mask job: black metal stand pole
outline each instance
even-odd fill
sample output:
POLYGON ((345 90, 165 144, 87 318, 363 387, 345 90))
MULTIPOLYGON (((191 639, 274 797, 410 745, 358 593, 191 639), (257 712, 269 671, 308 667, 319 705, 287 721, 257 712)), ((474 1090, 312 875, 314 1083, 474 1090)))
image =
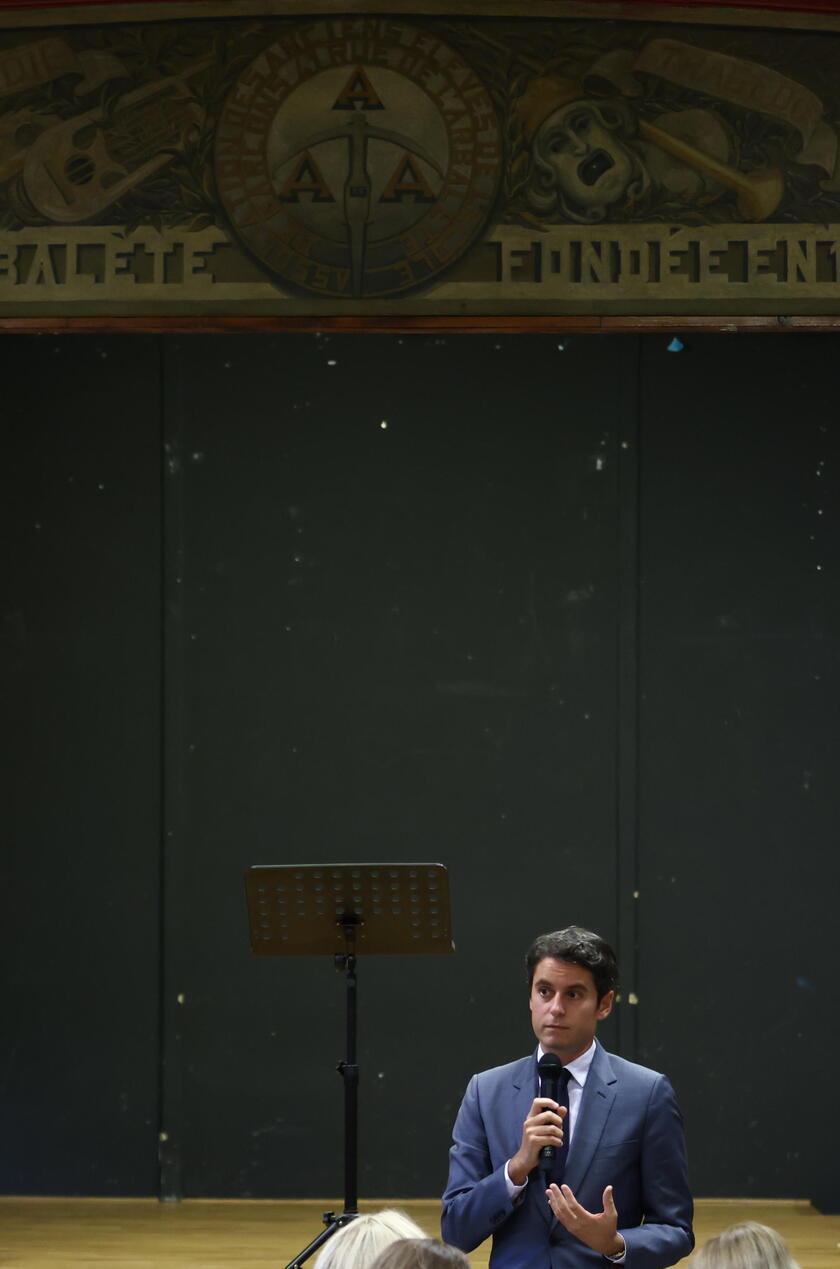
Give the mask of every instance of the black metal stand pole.
POLYGON ((359 1069, 357 1063, 357 984, 355 947, 355 932, 352 925, 345 925, 344 929, 348 952, 343 959, 346 979, 347 1012, 346 1045, 347 1058, 337 1066, 344 1081, 345 1093, 345 1192, 344 1215, 357 1215, 358 1117, 358 1095, 359 1069))
POLYGON ((359 1068, 357 1064, 357 989, 355 939, 355 926, 359 923, 357 917, 345 919, 342 924, 345 941, 345 953, 334 956, 336 970, 345 972, 346 990, 346 1057, 336 1068, 344 1081, 345 1126, 344 1159, 345 1188, 344 1211, 338 1216, 332 1212, 324 1212, 323 1219, 326 1228, 284 1268, 297 1269, 334 1234, 358 1215, 357 1200, 358 1156, 358 1094, 359 1068))

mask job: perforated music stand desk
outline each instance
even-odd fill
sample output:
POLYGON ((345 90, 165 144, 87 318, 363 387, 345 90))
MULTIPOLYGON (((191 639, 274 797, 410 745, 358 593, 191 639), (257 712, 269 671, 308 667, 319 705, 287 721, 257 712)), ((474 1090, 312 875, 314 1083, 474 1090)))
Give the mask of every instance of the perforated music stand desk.
POLYGON ((357 1216, 358 1134, 357 1100, 359 1071, 356 1059, 356 971, 358 954, 448 954, 453 952, 447 868, 438 863, 386 864, 255 865, 245 873, 252 955, 261 956, 296 955, 332 955, 336 969, 345 972, 347 1011, 347 1058, 338 1064, 345 1091, 345 1200, 342 1214, 324 1213, 325 1230, 293 1259, 285 1269, 298 1269, 336 1230, 357 1216))

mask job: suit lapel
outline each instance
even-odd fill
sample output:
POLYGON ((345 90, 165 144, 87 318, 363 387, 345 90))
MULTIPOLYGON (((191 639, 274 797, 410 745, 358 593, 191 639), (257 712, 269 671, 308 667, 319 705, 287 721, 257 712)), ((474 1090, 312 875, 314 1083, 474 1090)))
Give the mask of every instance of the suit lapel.
POLYGON ((513 1086, 511 1136, 515 1143, 514 1150, 518 1149, 522 1136, 522 1126, 527 1116, 536 1093, 536 1057, 532 1055, 517 1064, 513 1077, 513 1086))
POLYGON ((614 1103, 617 1089, 617 1081, 608 1055, 596 1041, 596 1051, 588 1073, 577 1115, 573 1139, 569 1151, 564 1180, 576 1195, 599 1144, 614 1103))

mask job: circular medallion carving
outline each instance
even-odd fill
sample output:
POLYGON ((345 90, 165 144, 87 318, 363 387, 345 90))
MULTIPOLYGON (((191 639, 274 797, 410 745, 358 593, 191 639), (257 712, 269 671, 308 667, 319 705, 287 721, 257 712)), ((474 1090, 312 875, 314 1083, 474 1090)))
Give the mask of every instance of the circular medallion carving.
POLYGON ((293 30, 264 50, 243 73, 225 103, 216 137, 215 168, 220 196, 234 232, 273 277, 303 291, 334 299, 384 299, 426 286, 453 263, 479 235, 494 204, 502 160, 502 142, 493 104, 476 74, 458 53, 418 27, 385 18, 324 20, 293 30))

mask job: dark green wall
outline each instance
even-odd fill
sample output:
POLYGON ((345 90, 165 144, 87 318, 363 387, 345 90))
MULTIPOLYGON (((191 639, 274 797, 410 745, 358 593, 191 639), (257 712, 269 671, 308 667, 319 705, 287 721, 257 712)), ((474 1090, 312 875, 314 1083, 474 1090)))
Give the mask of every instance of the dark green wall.
POLYGON ((456 956, 371 958, 360 965, 361 1195, 428 1196, 443 1188, 450 1125, 468 1075, 532 1047, 520 958, 533 933, 578 920, 617 941, 625 993, 604 1042, 671 1075, 685 1112, 696 1194, 804 1198, 840 1208, 825 1124, 836 1004, 832 913, 838 881, 832 760, 837 740, 838 431, 833 422, 833 337, 694 336, 675 354, 664 337, 427 337, 281 336, 4 339, 4 595, 6 1021, 0 1046, 3 1191, 30 1193, 309 1196, 341 1194, 343 986, 328 960, 251 960, 241 876, 250 863, 436 859, 451 869, 456 956))

